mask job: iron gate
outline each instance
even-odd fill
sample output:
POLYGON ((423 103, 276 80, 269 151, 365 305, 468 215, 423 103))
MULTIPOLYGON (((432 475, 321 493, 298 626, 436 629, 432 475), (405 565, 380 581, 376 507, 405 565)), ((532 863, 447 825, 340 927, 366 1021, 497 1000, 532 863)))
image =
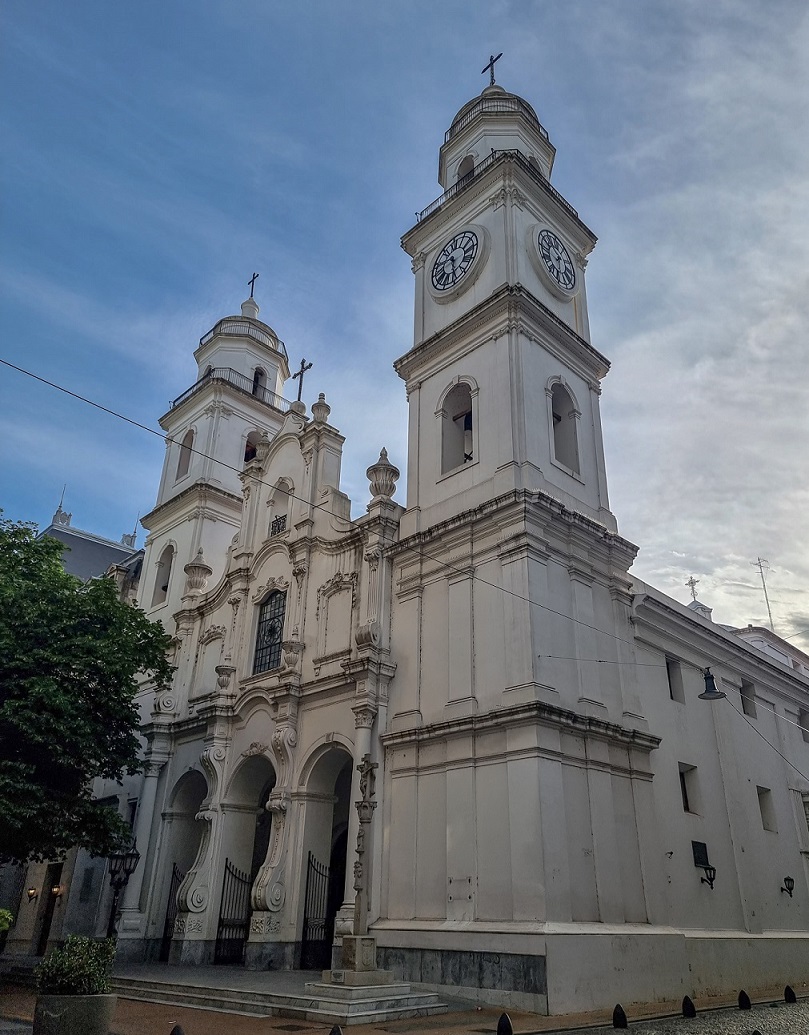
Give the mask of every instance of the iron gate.
POLYGON ((247 939, 250 915, 250 894, 252 882, 248 873, 240 870, 226 859, 214 961, 217 964, 240 964, 244 962, 244 952, 247 939))
POLYGON ((177 895, 180 885, 185 876, 176 863, 173 865, 166 910, 163 933, 159 958, 159 962, 168 962, 170 953, 171 942, 173 937, 174 925, 178 910, 177 895))
POLYGON ((329 868, 318 862, 313 853, 309 851, 308 860, 301 952, 301 969, 328 969, 331 964, 331 949, 333 938, 334 918, 329 916, 329 868))

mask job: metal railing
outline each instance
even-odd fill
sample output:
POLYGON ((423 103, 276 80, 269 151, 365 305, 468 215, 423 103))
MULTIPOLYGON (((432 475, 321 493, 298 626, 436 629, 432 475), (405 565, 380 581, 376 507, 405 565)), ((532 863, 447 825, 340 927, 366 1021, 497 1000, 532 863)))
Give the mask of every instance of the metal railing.
POLYGON ((540 170, 531 164, 524 154, 518 150, 493 150, 490 155, 477 165, 472 173, 465 176, 424 209, 416 214, 416 221, 419 222, 439 209, 454 197, 466 189, 494 164, 498 161, 507 156, 529 174, 541 188, 557 200, 562 207, 578 220, 578 213, 548 181, 542 174, 540 170))
POLYGON ((510 112, 523 113, 535 126, 545 140, 549 139, 548 132, 541 124, 534 113, 528 107, 525 103, 515 98, 503 98, 496 100, 489 98, 483 98, 476 103, 464 116, 455 122, 445 134, 445 143, 449 142, 452 137, 463 130, 473 119, 483 112, 503 113, 510 112))
POLYGON ((286 413, 292 405, 282 397, 255 383, 252 379, 230 368, 217 367, 208 370, 202 378, 170 403, 170 408, 174 408, 198 392, 205 385, 213 381, 218 381, 227 383, 239 391, 256 399, 266 405, 286 413))
POLYGON ((235 317, 228 317, 221 320, 199 340, 200 347, 218 335, 228 335, 252 338, 270 349, 280 352, 288 360, 287 352, 283 341, 263 331, 247 319, 235 317))

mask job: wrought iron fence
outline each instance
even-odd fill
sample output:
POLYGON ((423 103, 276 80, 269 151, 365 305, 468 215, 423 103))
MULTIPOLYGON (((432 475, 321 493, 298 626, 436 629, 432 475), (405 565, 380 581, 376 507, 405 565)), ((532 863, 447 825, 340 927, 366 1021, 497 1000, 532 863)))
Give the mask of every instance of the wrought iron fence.
POLYGON ((280 411, 287 412, 291 404, 282 397, 262 386, 256 385, 252 379, 231 368, 216 367, 209 370, 193 385, 178 397, 171 402, 170 407, 174 408, 194 395, 205 385, 214 380, 226 382, 244 394, 252 396, 264 404, 280 411))

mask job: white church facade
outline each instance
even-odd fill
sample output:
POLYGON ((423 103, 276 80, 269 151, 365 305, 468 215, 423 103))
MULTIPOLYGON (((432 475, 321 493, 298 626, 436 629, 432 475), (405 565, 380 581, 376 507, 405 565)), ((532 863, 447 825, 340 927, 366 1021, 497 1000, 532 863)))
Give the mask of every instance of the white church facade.
MULTIPOLYGON (((680 605, 628 573, 638 548, 621 537, 609 504, 598 400, 610 363, 590 342, 584 270, 597 239, 550 182, 555 151, 530 104, 492 84, 457 113, 439 153, 439 180, 444 193, 402 238, 416 280, 414 346, 394 364, 409 404, 407 499, 394 500, 397 472, 378 441, 369 460, 370 502, 358 519, 340 488, 342 439, 323 395, 310 407, 283 399, 290 372, 285 347, 251 298, 200 339, 197 379, 161 419, 168 445, 155 508, 142 521, 149 532, 137 594, 140 605, 174 636, 176 675, 171 692, 142 694, 146 762, 133 823, 141 861, 125 892, 118 949, 125 959, 240 964, 256 969, 327 966, 352 927, 362 758, 376 762, 376 809, 365 846, 369 922, 380 964, 408 980, 493 1002, 553 1013, 800 981, 809 967, 809 731, 809 658, 765 631, 720 627, 701 604, 680 605), (708 671, 725 698, 703 701, 708 671)), ((10 936, 8 951, 28 951, 10 936)))

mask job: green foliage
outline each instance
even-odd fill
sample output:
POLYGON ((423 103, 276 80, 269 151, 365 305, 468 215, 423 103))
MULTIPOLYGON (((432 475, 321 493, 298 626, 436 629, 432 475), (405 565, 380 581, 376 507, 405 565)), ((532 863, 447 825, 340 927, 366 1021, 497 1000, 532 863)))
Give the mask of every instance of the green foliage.
POLYGON ((98 941, 85 937, 70 935, 62 946, 52 949, 35 970, 38 994, 49 995, 88 995, 105 994, 109 992, 109 974, 115 957, 116 945, 114 938, 98 941))
POLYGON ((7 932, 14 922, 14 916, 8 909, 0 909, 0 933, 7 932))
POLYGON ((150 622, 142 610, 120 601, 111 579, 97 579, 85 584, 65 572, 61 563, 62 544, 49 537, 37 539, 35 527, 0 519, 0 861, 57 858, 75 844, 97 855, 107 855, 125 841, 129 832, 115 810, 92 799, 92 781, 97 778, 117 780, 138 770, 138 716, 135 701, 140 676, 149 675, 158 688, 168 686, 172 671, 166 657, 169 639, 159 624, 150 622))

